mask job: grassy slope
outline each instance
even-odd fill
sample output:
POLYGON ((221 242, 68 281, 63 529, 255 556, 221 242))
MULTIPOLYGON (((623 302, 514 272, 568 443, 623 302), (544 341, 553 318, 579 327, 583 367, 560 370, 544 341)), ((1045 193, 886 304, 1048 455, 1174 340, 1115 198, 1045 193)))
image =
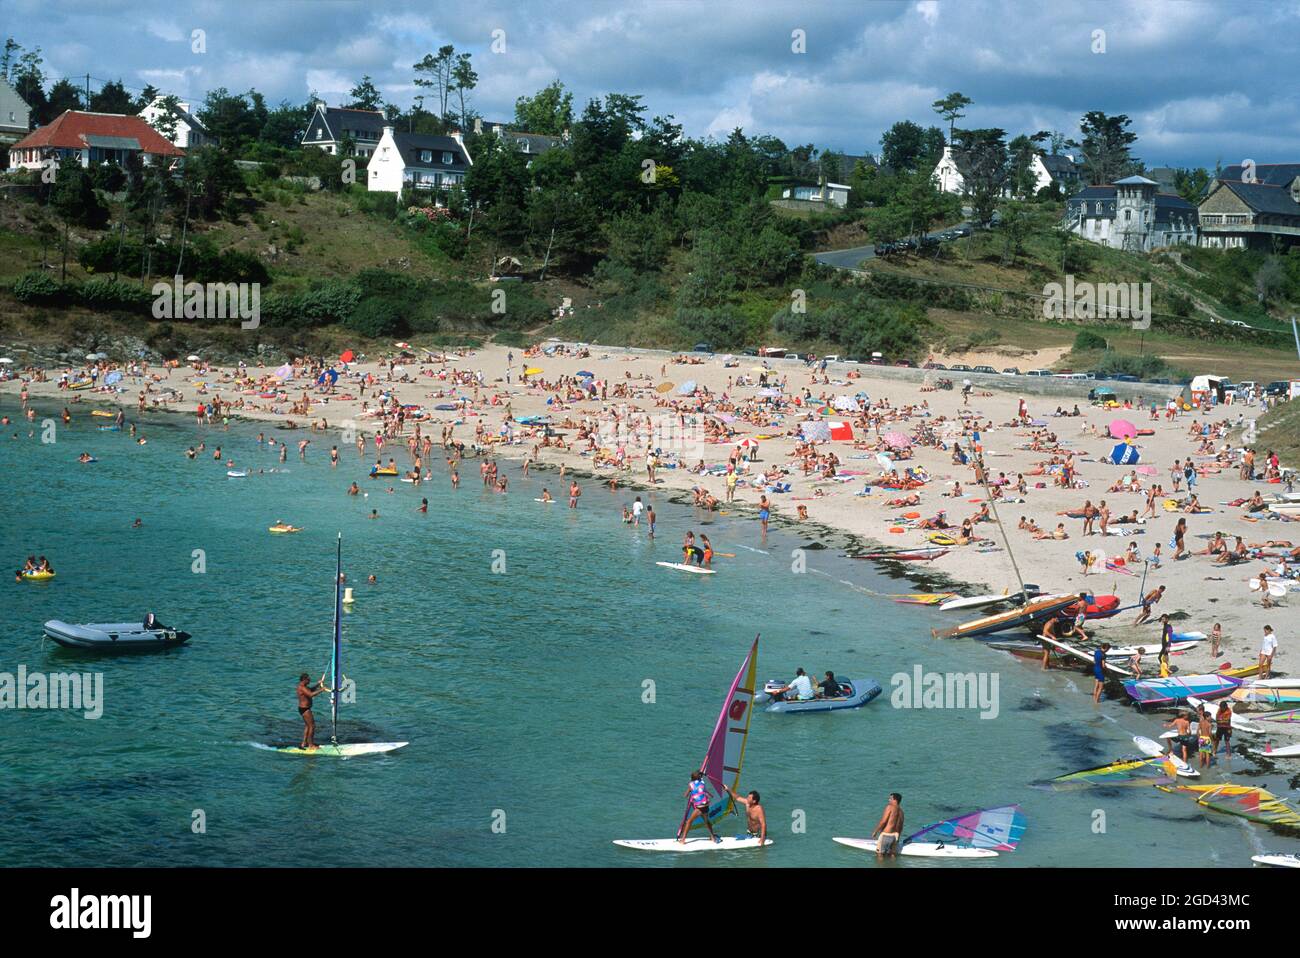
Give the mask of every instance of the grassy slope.
POLYGON ((1300 465, 1300 401, 1291 401, 1278 406, 1260 419, 1258 433, 1258 446, 1276 450, 1282 463, 1293 468, 1300 465))

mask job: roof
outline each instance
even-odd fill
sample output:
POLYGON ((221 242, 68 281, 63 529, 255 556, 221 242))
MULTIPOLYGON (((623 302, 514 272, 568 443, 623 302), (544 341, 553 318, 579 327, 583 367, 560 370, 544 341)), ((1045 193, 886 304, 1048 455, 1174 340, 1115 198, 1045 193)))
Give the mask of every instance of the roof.
POLYGON ((1040 159, 1045 169, 1054 176, 1062 173, 1069 174, 1078 172, 1078 166, 1069 155, 1061 154, 1041 154, 1040 159))
MULTIPOLYGON (((1289 185, 1300 173, 1300 163, 1283 163, 1279 164, 1256 164, 1254 170, 1257 183, 1280 186, 1289 185)), ((1234 164, 1223 169, 1216 178, 1224 181, 1233 180, 1243 183, 1243 175, 1244 169, 1242 164, 1234 164)))
POLYGON ((505 141, 519 147, 523 152, 531 154, 538 154, 563 145, 564 139, 559 136, 517 132, 503 129, 498 135, 505 141))
POLYGON ((434 170, 463 170, 469 165, 462 144, 452 137, 444 135, 405 133, 394 132, 393 137, 404 167, 434 170), (432 158, 430 162, 422 162, 419 157, 420 150, 431 150, 432 158), (442 162, 442 152, 450 152, 453 156, 453 162, 447 165, 442 162))
POLYGON ((1158 186, 1157 182, 1142 176, 1134 175, 1115 181, 1114 185, 1144 185, 1158 186))
POLYGON ((169 113, 187 125, 190 129, 211 138, 211 135, 207 129, 188 109, 183 108, 178 104, 170 106, 165 96, 158 96, 149 106, 169 113))
POLYGON ((1296 202, 1289 189, 1280 186, 1263 183, 1244 183, 1237 180, 1225 180, 1219 180, 1221 185, 1234 193, 1249 207, 1256 212, 1294 216, 1300 216, 1300 203, 1296 202))
POLYGON ((382 112, 377 111, 337 107, 324 107, 325 122, 331 134, 338 140, 341 129, 350 130, 373 132, 378 138, 387 122, 382 112))
POLYGON ((11 150, 38 148, 82 149, 88 146, 103 146, 114 149, 137 149, 149 154, 169 156, 184 156, 185 152, 165 139, 138 116, 92 113, 68 110, 47 125, 41 127, 10 147, 11 150), (110 140, 131 141, 130 145, 107 145, 110 140))

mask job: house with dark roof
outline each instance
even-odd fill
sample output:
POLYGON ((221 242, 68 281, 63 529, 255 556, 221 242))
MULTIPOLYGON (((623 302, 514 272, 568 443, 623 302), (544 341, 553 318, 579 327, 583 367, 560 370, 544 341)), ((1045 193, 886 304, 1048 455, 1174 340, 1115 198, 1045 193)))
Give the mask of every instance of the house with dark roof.
POLYGON ((2 78, 0 78, 0 150, 17 143, 30 132, 30 108, 15 88, 2 78))
POLYGON ((1240 167, 1229 167, 1213 184, 1198 208, 1201 226, 1201 246, 1220 248, 1244 248, 1272 250, 1279 244, 1289 246, 1300 243, 1300 164, 1276 164, 1254 167, 1254 177, 1243 182, 1242 175, 1250 173, 1240 167))
POLYGON ((440 194, 462 184, 466 173, 472 164, 459 131, 446 135, 439 135, 396 132, 393 126, 385 125, 367 166, 367 186, 370 191, 400 192, 405 189, 429 190, 433 192, 435 204, 443 202, 440 194))
POLYGON ((474 122, 474 134, 492 133, 505 145, 531 158, 556 148, 562 148, 567 145, 567 136, 559 136, 531 133, 515 130, 502 123, 486 123, 477 117, 474 122))
POLYGON ((72 163, 83 168, 108 164, 124 166, 136 155, 145 163, 161 162, 168 163, 185 155, 185 151, 164 138, 140 117, 67 110, 51 122, 23 138, 8 149, 10 167, 39 171, 47 160, 52 159, 59 164, 72 163))
POLYGON ((1163 247, 1182 244, 1196 244, 1198 233, 1198 214, 1195 206, 1177 195, 1158 192, 1158 183, 1143 176, 1130 176, 1110 184, 1088 186, 1067 199, 1066 225, 1073 232, 1087 240, 1114 248, 1137 252, 1146 252, 1163 247))
POLYGON ((371 156, 388 122, 383 113, 377 111, 336 107, 328 107, 323 103, 317 103, 302 140, 302 145, 320 148, 333 155, 341 155, 345 152, 345 143, 351 142, 351 155, 363 158, 371 156))

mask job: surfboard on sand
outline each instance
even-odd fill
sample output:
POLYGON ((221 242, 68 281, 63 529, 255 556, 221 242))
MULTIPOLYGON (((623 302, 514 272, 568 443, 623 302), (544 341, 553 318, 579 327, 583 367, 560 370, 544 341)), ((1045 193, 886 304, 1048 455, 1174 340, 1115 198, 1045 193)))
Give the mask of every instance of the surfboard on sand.
POLYGON ((614 840, 613 845, 645 851, 668 852, 726 851, 760 847, 773 844, 771 839, 762 842, 756 837, 743 836, 723 837, 716 843, 706 835, 702 837, 690 837, 684 844, 672 838, 643 840, 614 840))
POLYGON ((703 568, 696 566, 679 563, 675 563, 660 561, 656 565, 668 568, 699 574, 715 574, 715 570, 703 568))

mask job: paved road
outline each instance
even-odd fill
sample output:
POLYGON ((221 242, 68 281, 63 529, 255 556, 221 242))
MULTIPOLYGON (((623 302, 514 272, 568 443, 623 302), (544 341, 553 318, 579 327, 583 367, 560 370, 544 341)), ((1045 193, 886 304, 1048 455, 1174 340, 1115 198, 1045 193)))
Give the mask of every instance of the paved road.
MULTIPOLYGON (((862 263, 875 257, 874 245, 841 250, 829 251, 815 254, 815 260, 821 264, 840 269, 859 269, 862 263)), ((929 238, 939 239, 940 232, 961 228, 972 228, 970 223, 965 221, 953 226, 945 227, 942 231, 925 234, 929 238)))

